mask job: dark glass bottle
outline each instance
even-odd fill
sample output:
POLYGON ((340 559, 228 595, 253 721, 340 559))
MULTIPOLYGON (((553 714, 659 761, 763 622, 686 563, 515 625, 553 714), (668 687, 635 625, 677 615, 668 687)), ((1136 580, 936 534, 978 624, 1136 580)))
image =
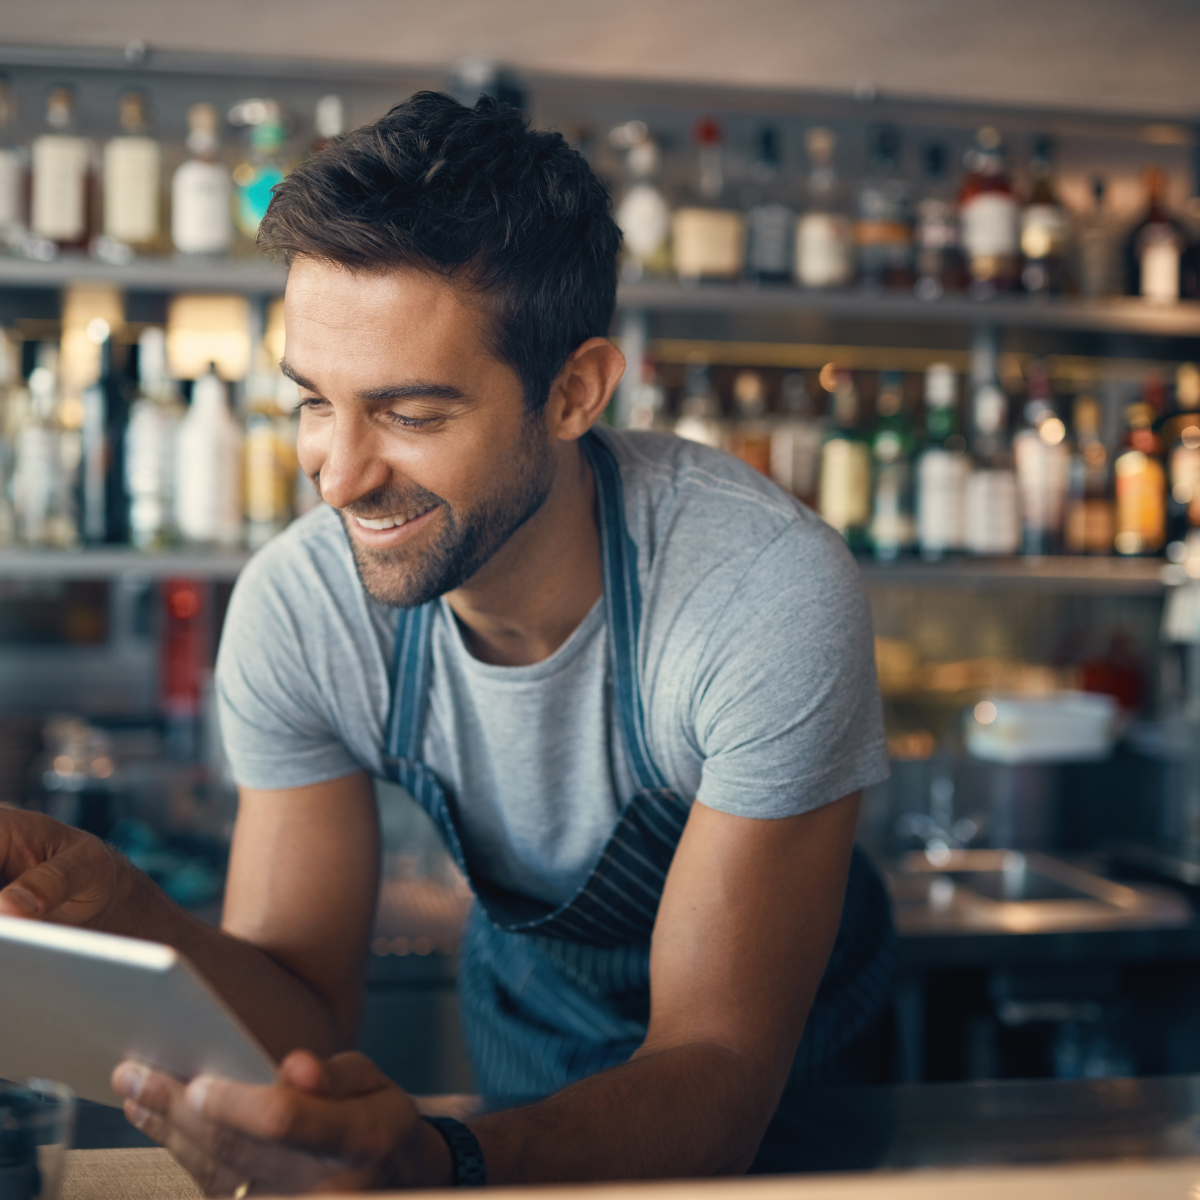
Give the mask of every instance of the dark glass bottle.
POLYGON ((1022 259, 1021 281, 1025 291, 1035 295, 1061 295, 1065 289, 1067 253, 1070 226, 1067 213, 1055 194, 1052 181, 1053 163, 1053 141, 1044 135, 1036 140, 1029 166, 1032 184, 1028 201, 1020 214, 1020 232, 1022 259))
POLYGON ((1126 293, 1162 303, 1178 301, 1181 293, 1181 262, 1188 243, 1182 226, 1168 213, 1165 202, 1166 176, 1160 168, 1151 167, 1144 172, 1143 179, 1146 191, 1146 207, 1144 213, 1127 238, 1124 252, 1126 293))
POLYGON ((869 173, 859 190, 854 234, 860 285, 869 290, 894 289, 909 290, 913 285, 913 229, 908 185, 899 175, 900 132, 894 125, 883 125, 872 131, 869 173))
POLYGON ((916 281, 914 287, 917 296, 926 300, 934 300, 946 293, 960 290, 963 285, 963 265, 958 211, 947 172, 946 148, 938 142, 925 146, 923 154, 923 194, 916 206, 914 237, 916 281))
POLYGON ((792 272, 794 226, 796 221, 795 211, 786 201, 782 177, 779 132, 774 126, 762 126, 757 136, 757 156, 752 168, 752 178, 745 215, 747 234, 746 273, 749 278, 765 282, 788 282, 792 272))

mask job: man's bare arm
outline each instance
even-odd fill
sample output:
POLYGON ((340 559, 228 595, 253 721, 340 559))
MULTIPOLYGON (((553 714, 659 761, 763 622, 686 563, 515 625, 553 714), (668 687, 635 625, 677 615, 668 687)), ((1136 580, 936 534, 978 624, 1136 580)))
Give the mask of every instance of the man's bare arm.
POLYGON ((235 832, 222 929, 215 929, 185 912, 143 874, 98 839, 34 813, 0 809, 0 914, 86 926, 173 945, 190 959, 273 1054, 280 1057, 299 1046, 327 1055, 352 1045, 361 1003, 363 960, 378 884, 378 828, 373 792, 366 775, 358 774, 303 788, 262 791, 243 789, 235 832))

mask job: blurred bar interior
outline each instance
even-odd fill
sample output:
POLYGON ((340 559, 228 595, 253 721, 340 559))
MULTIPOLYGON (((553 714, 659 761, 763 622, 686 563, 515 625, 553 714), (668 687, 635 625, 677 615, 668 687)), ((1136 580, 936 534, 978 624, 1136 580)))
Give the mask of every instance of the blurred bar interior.
MULTIPOLYGON (((858 553, 870 592, 894 773, 865 802, 859 840, 888 871, 901 939, 896 1081, 1073 1078, 1200 1072, 1200 929, 1193 918, 1200 868, 1200 95, 1183 48, 1196 46, 1200 23, 1169 5, 1018 4, 965 14, 952 3, 896 4, 870 38, 851 28, 862 5, 764 5, 723 56, 712 3, 697 6, 700 48, 669 45, 684 23, 671 5, 620 5, 603 22, 623 32, 621 53, 503 29, 481 3, 437 38, 387 25, 384 51, 357 26, 327 41, 308 29, 267 31, 239 5, 161 17, 129 2, 69 47, 32 8, 4 32, 0 74, 0 801, 41 809, 111 839, 183 904, 216 914, 235 801, 214 718, 210 669, 232 583, 250 554, 318 499, 295 463, 297 389, 281 376, 283 267, 258 257, 253 238, 273 184, 302 159, 421 87, 501 95, 566 135, 610 186, 626 238, 615 333, 631 366, 608 415, 613 425, 661 429, 732 450, 820 511, 858 553), (1145 38, 1136 63, 1118 33, 1133 19, 1145 38), (230 51, 274 46, 277 58, 230 51)), ((362 1045, 416 1092, 470 1090, 453 1001, 455 948, 469 895, 421 814, 401 796, 382 796, 386 861, 362 1045), (398 1022, 422 1023, 429 1035, 401 1046, 383 1034, 398 1022)))

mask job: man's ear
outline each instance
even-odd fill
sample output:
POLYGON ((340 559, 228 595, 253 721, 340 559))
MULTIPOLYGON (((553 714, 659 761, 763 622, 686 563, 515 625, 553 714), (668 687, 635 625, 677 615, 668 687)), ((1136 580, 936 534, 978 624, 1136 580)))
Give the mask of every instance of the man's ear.
POLYGON ((601 417, 624 373, 626 364, 623 354, 609 339, 597 337, 583 342, 569 357, 551 386, 547 407, 547 418, 552 435, 561 440, 577 440, 601 417))

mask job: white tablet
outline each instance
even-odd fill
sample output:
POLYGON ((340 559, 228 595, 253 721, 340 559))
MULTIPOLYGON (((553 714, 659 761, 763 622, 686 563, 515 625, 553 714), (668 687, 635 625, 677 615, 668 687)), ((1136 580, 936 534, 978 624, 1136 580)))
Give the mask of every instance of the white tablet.
POLYGON ((0 1078, 21 1082, 32 1076, 64 1082, 83 1098, 109 1104, 120 1103, 109 1082, 113 1068, 124 1059, 138 1060, 184 1080, 206 1072, 244 1083, 267 1084, 275 1079, 274 1061, 200 975, 179 953, 167 945, 52 924, 0 916, 0 1078))

